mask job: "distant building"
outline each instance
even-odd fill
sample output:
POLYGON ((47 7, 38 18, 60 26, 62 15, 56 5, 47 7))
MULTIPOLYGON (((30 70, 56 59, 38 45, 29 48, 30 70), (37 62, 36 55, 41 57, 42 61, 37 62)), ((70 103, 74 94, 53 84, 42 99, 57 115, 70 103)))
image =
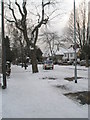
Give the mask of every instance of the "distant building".
POLYGON ((58 50, 55 55, 55 57, 56 63, 57 63, 61 62, 64 55, 63 51, 62 50, 58 50))
MULTIPOLYGON (((55 55, 57 60, 57 62, 62 61, 74 61, 75 57, 75 52, 72 46, 71 48, 67 49, 62 48, 58 51, 57 51, 55 55)), ((79 49, 76 50, 76 51, 78 55, 79 49)))
MULTIPOLYGON (((70 48, 66 50, 68 51, 64 52, 63 60, 66 61, 74 61, 75 57, 75 52, 73 48, 73 47, 70 48)), ((77 56, 78 54, 79 49, 76 50, 77 56)))

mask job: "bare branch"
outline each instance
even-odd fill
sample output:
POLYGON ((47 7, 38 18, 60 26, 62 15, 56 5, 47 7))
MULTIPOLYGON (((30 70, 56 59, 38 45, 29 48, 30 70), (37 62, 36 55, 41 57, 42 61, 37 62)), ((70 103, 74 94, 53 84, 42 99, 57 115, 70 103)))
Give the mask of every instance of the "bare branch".
POLYGON ((11 7, 11 4, 9 4, 9 8, 12 12, 12 14, 15 20, 16 23, 17 21, 17 19, 15 15, 14 11, 11 7))
POLYGON ((23 29, 19 26, 17 22, 15 22, 16 27, 20 30, 23 31, 25 29, 23 29))
POLYGON ((3 17, 7 20, 6 21, 14 23, 16 22, 13 20, 8 19, 5 17, 3 17))
POLYGON ((19 11, 21 15, 22 17, 23 15, 23 14, 19 4, 18 5, 17 0, 15 3, 18 7, 19 11))
POLYGON ((23 11, 26 19, 27 13, 26 6, 26 2, 23 2, 23 11))
POLYGON ((34 45, 35 47, 38 37, 38 32, 39 30, 37 28, 35 38, 34 45))
POLYGON ((43 5, 44 8, 46 6, 52 3, 50 1, 48 2, 44 4, 43 5))

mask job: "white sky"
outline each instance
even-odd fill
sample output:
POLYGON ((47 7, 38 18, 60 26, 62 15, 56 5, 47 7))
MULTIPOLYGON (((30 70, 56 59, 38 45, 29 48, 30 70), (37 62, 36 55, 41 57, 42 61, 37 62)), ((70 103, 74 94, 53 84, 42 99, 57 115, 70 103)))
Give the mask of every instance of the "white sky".
MULTIPOLYGON (((58 22, 55 23, 57 31, 58 29, 59 31, 61 27, 61 31, 63 27, 64 27, 68 20, 70 14, 73 9, 74 4, 73 6, 74 2, 74 0, 63 0, 63 7, 62 5, 63 14, 61 18, 58 22)), ((75 0, 76 4, 76 8, 79 7, 80 2, 84 1, 82 0, 75 0)), ((89 0, 86 0, 87 4, 89 0)))
MULTIPOLYGON (((59 29, 58 27, 60 26, 61 29, 65 24, 68 19, 68 17, 70 13, 70 12, 73 8, 73 4, 74 0, 62 0, 61 1, 64 3, 60 4, 61 5, 57 7, 61 9, 60 11, 61 15, 59 17, 58 23, 56 20, 56 22, 54 21, 53 25, 56 26, 58 26, 54 28, 59 29), (56 23, 60 24, 58 25, 56 25, 56 23)), ((32 3, 37 4, 41 3, 42 0, 27 0, 27 1, 29 5, 27 6, 31 5, 31 2, 29 1, 32 1, 32 3)), ((75 0, 76 4, 77 7, 82 0, 75 0)), ((22 0, 16 0, 20 2, 20 1, 24 1, 22 0)), ((9 0, 5 0, 3 1, 7 1, 9 0)), ((61 2, 60 1, 60 0, 58 0, 57 1, 61 2)), ((90 1, 90 0, 86 0, 86 1, 90 1)), ((15 0, 10 0, 13 1, 15 0)), ((0 19, 1 20, 1 16, 0 19)), ((1 7, 0 6, 0 8, 1 8, 1 7)), ((1 22, 0 23, 1 25, 1 22)))
MULTIPOLYGON (((61 33, 62 29, 66 24, 68 20, 70 12, 73 10, 73 6, 74 0, 58 0, 56 1, 60 1, 58 2, 62 1, 62 4, 58 5, 59 10, 60 9, 59 13, 62 15, 58 16, 58 18, 53 19, 51 23, 50 22, 50 27, 56 31, 60 31, 58 32, 61 33)), ((27 8, 30 8, 30 10, 32 6, 31 5, 31 1, 32 1, 32 4, 37 4, 41 3, 42 0, 32 0, 27 0, 28 4, 26 5, 31 6, 27 8)), ((76 7, 78 7, 81 1, 84 1, 82 0, 75 0, 76 4, 76 7)), ((16 0, 20 2, 20 1, 24 1, 22 0, 16 0)), ((1 21, 1 16, 0 15, 0 20, 1 21)), ((0 22, 0 27, 1 25, 1 23, 2 22, 0 22)), ((5 0, 3 1, 7 1, 9 0, 5 0)), ((90 0, 86 0, 86 1, 90 1, 90 0)), ((15 0, 10 0, 13 1, 15 0)), ((0 7, 1 9, 1 5, 0 7)))

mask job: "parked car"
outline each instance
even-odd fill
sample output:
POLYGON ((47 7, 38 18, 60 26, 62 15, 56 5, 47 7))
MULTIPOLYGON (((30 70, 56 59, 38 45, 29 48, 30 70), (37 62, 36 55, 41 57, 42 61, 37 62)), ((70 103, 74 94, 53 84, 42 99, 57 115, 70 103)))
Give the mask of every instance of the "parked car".
POLYGON ((51 60, 48 60, 44 61, 43 65, 43 69, 53 69, 54 67, 53 61, 51 60))
POLYGON ((72 65, 73 63, 73 61, 67 61, 68 66, 69 65, 72 65))
POLYGON ((85 66, 86 64, 86 60, 81 60, 80 63, 81 66, 85 66))
MULTIPOLYGON (((86 60, 81 60, 80 63, 81 66, 85 66, 86 64, 86 60)), ((90 60, 88 60, 88 64, 90 67, 90 60)))

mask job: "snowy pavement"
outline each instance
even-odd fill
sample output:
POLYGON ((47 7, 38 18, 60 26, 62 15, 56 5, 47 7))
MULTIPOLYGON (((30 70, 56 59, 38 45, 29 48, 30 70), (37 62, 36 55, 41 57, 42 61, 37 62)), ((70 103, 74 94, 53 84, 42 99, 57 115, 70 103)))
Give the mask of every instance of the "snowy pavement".
MULTIPOLYGON (((74 75, 74 66, 60 66, 56 65, 54 69, 55 70, 43 70, 41 65, 39 65, 39 73, 32 74, 31 70, 31 66, 30 65, 26 71, 19 66, 12 66, 12 72, 10 77, 8 80, 8 88, 4 90, 2 90, 2 117, 5 118, 88 118, 88 105, 80 105, 78 102, 74 101, 63 95, 63 93, 66 93, 80 91, 87 91, 88 89, 88 69, 84 67, 78 67, 78 75, 79 77, 83 77, 82 79, 78 79, 78 83, 76 85, 73 80, 70 82, 66 80, 63 79, 66 77, 73 77, 74 75), (66 90, 60 89, 56 87, 58 85, 65 85, 67 89, 66 90)), ((1 92, 0 90, 0 94, 1 96, 1 92)))
POLYGON ((2 89, 0 87, 0 120, 1 120, 2 116, 2 89))

